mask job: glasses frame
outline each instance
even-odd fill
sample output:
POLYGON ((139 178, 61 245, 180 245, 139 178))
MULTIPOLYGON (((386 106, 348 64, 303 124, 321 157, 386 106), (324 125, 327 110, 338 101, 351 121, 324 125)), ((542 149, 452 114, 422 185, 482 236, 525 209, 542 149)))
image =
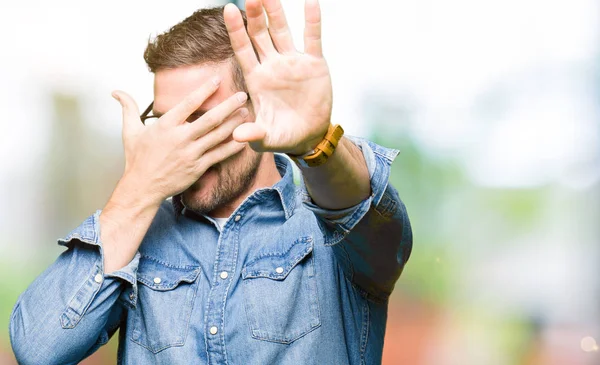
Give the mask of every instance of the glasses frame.
POLYGON ((145 126, 146 120, 154 118, 158 118, 158 117, 153 115, 149 115, 153 108, 153 106, 154 102, 151 102, 150 104, 144 111, 140 116, 141 121, 145 126))
MULTIPOLYGON (((160 117, 153 115, 149 115, 153 108, 154 102, 155 101, 152 101, 140 116, 141 121, 145 126, 146 120, 154 118, 158 119, 160 117)), ((246 92, 248 102, 249 100, 250 102, 250 94, 246 92)))

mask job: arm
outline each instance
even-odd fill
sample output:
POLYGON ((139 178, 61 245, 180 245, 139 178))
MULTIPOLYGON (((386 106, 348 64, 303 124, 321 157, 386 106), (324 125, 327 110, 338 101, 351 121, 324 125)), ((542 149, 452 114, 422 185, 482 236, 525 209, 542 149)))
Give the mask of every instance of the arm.
MULTIPOLYGON (((348 136, 348 142, 354 144, 366 166, 370 194, 352 206, 344 209, 333 209, 326 207, 314 198, 314 187, 321 172, 315 171, 311 181, 304 175, 303 191, 304 205, 318 217, 326 245, 331 246, 348 278, 369 298, 380 301, 386 300, 391 293, 397 280, 410 256, 412 248, 412 230, 405 206, 400 199, 397 192, 389 183, 390 166, 399 151, 382 147, 363 139, 348 136)), ((350 188, 343 188, 344 181, 351 182, 350 186, 355 186, 358 179, 348 170, 340 170, 335 173, 342 174, 338 186, 333 182, 326 186, 317 186, 318 191, 337 190, 352 193, 350 188)), ((353 196, 355 201, 361 197, 357 194, 353 196)), ((324 171, 329 161, 322 166, 324 171)), ((325 177, 330 172, 322 172, 325 177)), ((332 158, 338 153, 337 149, 332 158)), ((320 182, 327 184, 324 179, 320 182)), ((346 207, 340 204, 340 208, 346 207)))
POLYGON ((108 275, 102 275, 102 253, 97 212, 58 243, 69 248, 59 256, 57 260, 36 279, 19 298, 13 310, 10 321, 10 338, 14 353, 20 364, 75 364, 92 353, 107 341, 120 325, 124 313, 122 305, 115 305, 124 288, 129 287, 136 291, 135 271, 137 266, 137 257, 125 267, 108 275))
POLYGON ((161 203, 166 197, 179 193, 196 181, 210 166, 239 152, 244 146, 236 142, 225 142, 235 127, 243 122, 246 114, 240 108, 245 101, 245 93, 235 94, 203 115, 197 123, 186 123, 187 118, 218 88, 218 83, 206 83, 152 125, 145 128, 140 121, 137 107, 129 96, 120 92, 115 95, 123 105, 124 121, 123 136, 126 159, 125 173, 102 212, 98 211, 59 243, 69 248, 47 270, 34 281, 18 299, 10 319, 10 338, 17 360, 22 364, 76 364, 105 344, 122 322, 126 313, 121 305, 116 305, 118 297, 135 308, 137 296, 137 281, 136 274, 139 257, 138 249, 161 203))
MULTIPOLYGON (((331 121, 332 103, 332 86, 328 67, 323 56, 321 40, 321 14, 317 0, 305 0, 304 52, 296 51, 280 0, 261 1, 248 0, 246 4, 247 28, 239 11, 230 3, 224 8, 224 17, 232 47, 244 75, 255 113, 255 122, 243 124, 234 131, 233 137, 240 142, 249 142, 253 149, 260 151, 282 152, 298 156, 312 150, 325 136, 331 121)), ((344 137, 335 152, 323 166, 302 170, 306 185, 305 204, 319 217, 326 244, 331 245, 346 273, 354 283, 373 298, 386 300, 409 255, 412 244, 412 235, 406 211, 395 190, 388 183, 390 166, 397 152, 356 139, 354 144, 344 137)))
POLYGON ((317 205, 325 209, 341 209, 350 207, 355 205, 367 198, 371 192, 369 174, 365 160, 359 148, 346 138, 342 138, 336 149, 334 154, 329 158, 325 164, 312 168, 299 167, 302 172, 306 186, 312 200, 317 205))

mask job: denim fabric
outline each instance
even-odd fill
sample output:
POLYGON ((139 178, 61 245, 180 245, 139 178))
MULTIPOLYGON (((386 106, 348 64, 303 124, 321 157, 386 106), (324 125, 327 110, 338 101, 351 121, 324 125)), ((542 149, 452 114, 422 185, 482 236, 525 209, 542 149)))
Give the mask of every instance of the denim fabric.
POLYGON ((350 138, 363 151, 370 172, 372 194, 357 206, 337 211, 322 209, 312 202, 303 184, 294 185, 292 164, 284 156, 276 155, 276 163, 282 178, 274 187, 257 190, 240 205, 219 231, 214 220, 185 209, 176 197, 162 204, 134 259, 126 267, 110 274, 103 274, 103 253, 97 212, 58 243, 67 248, 49 268, 37 278, 18 299, 10 319, 10 338, 16 357, 21 364, 75 364, 98 349, 120 328, 118 364, 282 364, 380 364, 389 296, 411 252, 412 234, 406 210, 396 191, 388 182, 391 164, 398 152, 359 138, 350 138))

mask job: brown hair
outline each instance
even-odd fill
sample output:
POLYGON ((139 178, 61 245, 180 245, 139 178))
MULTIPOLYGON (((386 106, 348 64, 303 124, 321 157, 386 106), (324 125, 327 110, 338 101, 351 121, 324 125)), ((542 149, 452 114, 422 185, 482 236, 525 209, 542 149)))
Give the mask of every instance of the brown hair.
MULTIPOLYGON (((232 67, 232 75, 235 87, 242 91, 247 91, 242 71, 235 57, 224 21, 223 12, 223 6, 198 10, 190 16, 167 31, 149 40, 148 44, 144 53, 144 58, 150 71, 154 73, 160 70, 209 63, 217 63, 230 62, 232 67)), ((246 12, 241 11, 244 23, 247 27, 246 12)))

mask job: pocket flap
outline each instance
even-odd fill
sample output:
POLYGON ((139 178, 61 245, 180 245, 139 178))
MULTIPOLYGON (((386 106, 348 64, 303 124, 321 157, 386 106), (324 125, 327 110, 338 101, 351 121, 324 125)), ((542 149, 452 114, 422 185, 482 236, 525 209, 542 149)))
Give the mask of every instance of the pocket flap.
POLYGON ((137 275, 137 281, 154 290, 161 291, 166 291, 171 290, 178 286, 181 282, 194 283, 200 272, 200 267, 194 266, 175 266, 167 264, 146 256, 142 256, 139 263, 137 275))
POLYGON ((308 236, 297 239, 285 252, 270 252, 262 253, 256 258, 247 263, 242 270, 242 279, 253 278, 269 278, 275 280, 284 280, 293 268, 313 251, 313 241, 312 237, 308 236))

